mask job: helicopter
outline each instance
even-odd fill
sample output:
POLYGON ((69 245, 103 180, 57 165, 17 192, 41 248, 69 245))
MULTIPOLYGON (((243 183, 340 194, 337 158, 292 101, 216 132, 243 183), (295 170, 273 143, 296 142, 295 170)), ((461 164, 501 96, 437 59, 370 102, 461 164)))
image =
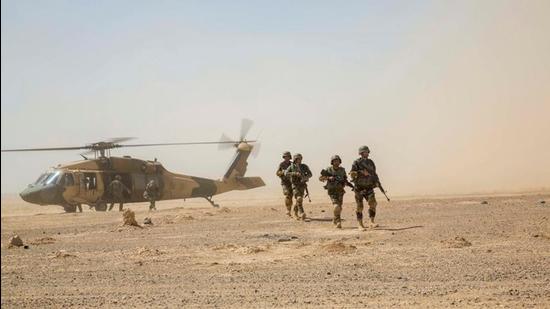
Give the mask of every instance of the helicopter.
POLYGON ((151 180, 155 180, 159 187, 159 200, 167 200, 197 198, 205 198, 213 207, 220 207, 212 200, 212 196, 235 190, 248 190, 266 185, 260 177, 245 177, 247 166, 247 160, 253 149, 256 155, 260 144, 254 150, 255 140, 246 141, 245 137, 252 125, 252 120, 243 119, 241 125, 241 132, 239 140, 232 140, 223 134, 219 142, 193 142, 171 143, 141 144, 120 144, 133 138, 116 138, 75 147, 35 148, 0 150, 5 152, 88 150, 81 154, 83 160, 59 165, 40 175, 37 180, 20 193, 20 197, 27 202, 40 205, 59 205, 67 212, 75 212, 84 204, 98 211, 106 211, 108 203, 114 202, 114 198, 108 189, 108 185, 118 176, 123 184, 128 188, 130 192, 125 192, 124 203, 137 203, 146 201, 143 195, 147 183, 151 180), (230 148, 235 148, 235 154, 228 169, 220 180, 204 178, 170 172, 156 159, 152 160, 144 160, 125 155, 121 157, 111 156, 111 149, 137 147, 190 145, 205 145, 207 144, 217 144, 219 149, 230 148), (95 155, 92 159, 85 156, 91 154, 95 155))

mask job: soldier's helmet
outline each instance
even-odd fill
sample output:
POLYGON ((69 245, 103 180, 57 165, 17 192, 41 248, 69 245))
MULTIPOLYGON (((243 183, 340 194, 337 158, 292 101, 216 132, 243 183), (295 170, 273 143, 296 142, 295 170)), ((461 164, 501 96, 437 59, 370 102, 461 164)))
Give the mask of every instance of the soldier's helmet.
POLYGON ((342 161, 340 157, 338 156, 340 155, 335 155, 331 157, 331 163, 332 165, 333 161, 338 160, 341 164, 342 162, 342 161))
POLYGON ((293 160, 300 159, 300 160, 303 159, 302 155, 300 153, 296 153, 293 157, 293 160))
POLYGON ((362 146, 358 149, 358 153, 361 154, 364 152, 370 153, 369 147, 367 146, 362 146))
POLYGON ((284 151, 282 156, 283 158, 288 157, 292 157, 290 152, 288 151, 284 151))
POLYGON ((117 180, 121 180, 121 176, 120 175, 116 175, 115 178, 117 180))

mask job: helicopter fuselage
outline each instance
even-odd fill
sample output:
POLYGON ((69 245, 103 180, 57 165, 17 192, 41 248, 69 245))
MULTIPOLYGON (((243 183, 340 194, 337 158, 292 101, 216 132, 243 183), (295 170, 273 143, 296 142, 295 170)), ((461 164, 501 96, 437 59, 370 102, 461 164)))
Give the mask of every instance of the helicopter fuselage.
POLYGON ((180 199, 203 197, 208 199, 214 195, 233 190, 244 190, 265 185, 260 177, 233 177, 221 180, 216 180, 173 173, 168 171, 158 161, 146 161, 126 156, 122 157, 102 157, 95 159, 82 160, 64 165, 60 165, 41 175, 35 183, 29 185, 20 195, 22 199, 30 203, 42 205, 58 205, 64 207, 66 211, 74 211, 76 205, 87 204, 99 211, 105 211, 107 204, 115 201, 108 187, 118 174, 123 184, 129 189, 130 193, 125 192, 124 203, 145 202, 144 193, 146 185, 152 179, 156 180, 160 189, 160 195, 159 200, 180 199))

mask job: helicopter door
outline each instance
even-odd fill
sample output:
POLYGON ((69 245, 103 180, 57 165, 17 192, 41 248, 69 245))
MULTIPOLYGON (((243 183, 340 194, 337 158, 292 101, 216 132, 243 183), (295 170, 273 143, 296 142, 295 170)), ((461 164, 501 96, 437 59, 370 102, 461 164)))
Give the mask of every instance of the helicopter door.
POLYGON ((62 176, 63 180, 59 182, 64 182, 64 186, 63 197, 65 201, 69 202, 73 202, 75 198, 77 198, 79 194, 80 190, 80 186, 78 177, 72 173, 68 172, 67 172, 62 176))
POLYGON ((93 203, 97 201, 102 194, 101 190, 103 186, 100 186, 98 177, 96 173, 92 172, 86 172, 81 174, 80 183, 80 195, 83 196, 86 201, 93 203))

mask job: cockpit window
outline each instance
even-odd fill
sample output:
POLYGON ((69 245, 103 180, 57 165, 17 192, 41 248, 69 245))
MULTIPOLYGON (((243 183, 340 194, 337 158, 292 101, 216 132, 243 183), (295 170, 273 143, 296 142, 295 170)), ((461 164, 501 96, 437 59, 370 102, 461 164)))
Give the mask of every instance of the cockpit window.
POLYGON ((35 184, 39 184, 43 182, 50 174, 51 173, 44 173, 36 180, 35 184))
POLYGON ((53 183, 55 183, 56 180, 60 174, 60 171, 56 171, 56 172, 50 174, 46 180, 43 182, 47 185, 53 183))
POLYGON ((70 173, 66 173, 64 176, 65 182, 65 186, 73 186, 74 184, 74 179, 72 174, 70 173))

